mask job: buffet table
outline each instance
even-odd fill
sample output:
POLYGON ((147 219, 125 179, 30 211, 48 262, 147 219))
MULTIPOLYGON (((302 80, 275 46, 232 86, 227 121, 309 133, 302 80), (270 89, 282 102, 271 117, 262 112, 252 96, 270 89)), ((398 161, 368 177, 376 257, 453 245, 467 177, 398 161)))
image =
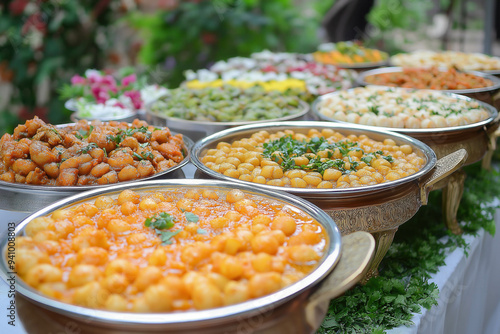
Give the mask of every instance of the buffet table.
MULTIPOLYGON (((399 327, 387 332, 391 334, 412 333, 500 333, 500 290, 496 289, 496 282, 500 274, 500 261, 496 261, 495 256, 500 253, 500 233, 493 237, 481 230, 477 236, 466 236, 465 240, 470 245, 467 257, 461 248, 450 253, 446 259, 446 265, 441 268, 439 272, 432 277, 432 281, 438 285, 440 292, 438 300, 438 305, 429 310, 424 309, 422 314, 416 314, 413 319, 414 325, 410 327, 399 327)), ((0 324, 0 333, 7 333, 18 334, 27 333, 17 314, 15 320, 15 327, 8 324, 8 307, 12 299, 8 297, 9 287, 2 281, 0 285, 0 308, 5 313, 0 324)), ((17 223, 27 215, 26 213, 12 212, 0 210, 0 234, 4 237, 9 222, 17 223)), ((182 168, 187 178, 192 178, 194 174, 194 167, 190 164, 182 168)), ((500 230, 500 212, 497 212, 496 219, 497 230, 500 230)), ((73 328, 69 333, 79 333, 73 328)))
POLYGON ((439 272, 433 275, 431 280, 439 287, 438 305, 433 307, 429 310, 423 309, 422 314, 415 314, 412 320, 415 324, 410 327, 399 327, 386 332, 390 334, 441 333, 500 333, 500 291, 497 284, 500 273, 500 263, 496 257, 500 252, 500 235, 497 231, 500 227, 500 210, 495 217, 497 232, 494 237, 482 230, 475 236, 468 235, 463 238, 469 244, 468 257, 461 248, 456 249, 446 257, 446 265, 440 268, 439 272))

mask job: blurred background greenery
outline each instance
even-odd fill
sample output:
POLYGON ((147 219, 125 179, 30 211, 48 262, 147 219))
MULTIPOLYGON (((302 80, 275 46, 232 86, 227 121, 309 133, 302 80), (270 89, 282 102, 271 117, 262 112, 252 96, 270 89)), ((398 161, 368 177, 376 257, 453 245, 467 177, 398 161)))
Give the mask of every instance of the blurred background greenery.
MULTIPOLYGON (((326 41, 327 35, 322 28, 324 18, 335 3, 344 0, 272 0, 193 0, 189 1, 169 0, 88 0, 77 1, 60 0, 6 0, 0 6, 0 134, 13 129, 18 123, 35 115, 55 124, 68 122, 70 113, 58 97, 58 89, 75 74, 81 74, 88 68, 113 70, 125 66, 133 66, 139 74, 147 75, 150 82, 175 87, 181 82, 184 70, 204 68, 216 61, 236 56, 248 56, 253 52, 265 50, 307 53, 314 51, 319 43, 326 41)), ((451 3, 459 3, 466 0, 377 0, 366 16, 369 28, 359 32, 359 36, 365 43, 393 54, 424 39, 426 32, 423 28, 433 24, 431 14, 444 12, 450 17, 461 14, 454 9, 446 13, 451 3)), ((481 9, 473 0, 466 3, 469 27, 481 27, 481 9)), ((447 47, 442 43, 436 47, 447 47)))

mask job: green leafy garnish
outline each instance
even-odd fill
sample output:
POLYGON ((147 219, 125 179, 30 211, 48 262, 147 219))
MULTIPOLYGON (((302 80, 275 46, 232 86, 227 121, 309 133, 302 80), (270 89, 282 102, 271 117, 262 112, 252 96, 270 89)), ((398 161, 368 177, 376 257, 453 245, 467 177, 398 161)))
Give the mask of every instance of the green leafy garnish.
POLYGON ((133 151, 133 156, 137 158, 139 161, 144 160, 153 159, 154 157, 153 153, 152 152, 144 151, 139 155, 138 153, 134 152, 133 151))
POLYGON ((205 235, 209 233, 205 230, 200 228, 198 229, 197 230, 197 234, 201 234, 205 235))
POLYGON ((150 227, 161 230, 164 229, 168 229, 174 226, 174 222, 176 221, 176 218, 172 215, 168 213, 164 212, 162 212, 145 220, 144 224, 146 227, 150 227))
POLYGON ((88 138, 92 132, 94 128, 91 124, 89 130, 90 131, 86 131, 82 129, 79 129, 77 133, 75 133, 75 137, 76 137, 81 140, 84 139, 88 138))
POLYGON ((145 137, 149 139, 152 133, 144 126, 141 127, 137 128, 131 128, 124 130, 120 129, 116 135, 107 135, 106 138, 109 141, 116 142, 114 143, 119 144, 126 138, 124 137, 132 136, 136 133, 143 133, 147 136, 145 137))
POLYGON ((81 153, 85 154, 89 152, 91 150, 95 148, 99 148, 99 146, 98 145, 94 143, 91 143, 77 151, 77 153, 81 153))
POLYGON ((162 245, 167 245, 172 244, 172 242, 171 238, 173 237, 182 231, 182 229, 178 229, 180 230, 172 231, 161 231, 157 230, 157 232, 160 236, 161 242, 162 240, 162 245))
MULTIPOLYGON (((293 139, 291 135, 287 135, 275 140, 263 144, 264 150, 262 154, 265 158, 268 158, 280 164, 284 171, 292 169, 301 169, 309 171, 316 171, 323 174, 326 169, 330 168, 334 168, 340 171, 344 174, 353 171, 359 166, 359 162, 353 160, 349 153, 352 151, 361 151, 362 155, 361 160, 368 164, 374 158, 376 158, 376 154, 383 155, 383 151, 377 151, 373 153, 365 153, 363 149, 358 147, 358 143, 345 140, 333 143, 329 143, 324 137, 312 137, 309 141, 293 139), (349 157, 350 168, 345 168, 346 161, 339 159, 332 159, 334 153, 337 149, 343 157, 349 157), (302 156, 309 158, 308 163, 300 166, 296 165, 294 158, 302 156), (322 151, 327 153, 328 158, 324 158, 317 154, 322 151)), ((392 156, 385 157, 391 162, 392 156)))
POLYGON ((190 222, 197 223, 199 221, 199 217, 197 215, 190 212, 184 212, 184 214, 186 218, 187 221, 190 222))

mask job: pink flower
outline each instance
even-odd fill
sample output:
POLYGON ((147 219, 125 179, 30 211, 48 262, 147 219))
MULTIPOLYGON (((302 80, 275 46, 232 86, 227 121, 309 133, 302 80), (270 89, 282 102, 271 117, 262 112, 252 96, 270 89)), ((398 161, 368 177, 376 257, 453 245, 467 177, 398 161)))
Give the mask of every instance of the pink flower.
POLYGON ((109 93, 104 89, 98 86, 93 86, 92 88, 91 86, 91 91, 95 98, 97 103, 99 104, 103 104, 104 103, 110 98, 109 93))
POLYGON ((91 69, 87 70, 86 69, 85 75, 88 80, 89 80, 90 84, 92 84, 97 83, 101 81, 102 75, 99 71, 91 69))
POLYGON ((136 90, 130 90, 132 91, 127 91, 122 94, 130 98, 133 104, 135 109, 141 109, 142 107, 142 100, 140 92, 136 90))
POLYGON ((115 107, 119 107, 123 109, 127 108, 120 102, 116 102, 113 106, 115 107))
POLYGON ((122 84, 123 86, 127 86, 132 83, 136 82, 137 80, 136 74, 132 74, 128 76, 127 76, 122 79, 122 84))
POLYGON ((109 86, 115 89, 116 89, 116 82, 113 76, 109 75, 104 75, 106 76, 101 77, 99 83, 109 86))
POLYGON ((71 79, 72 86, 73 85, 85 85, 87 83, 86 79, 78 75, 74 75, 71 79))

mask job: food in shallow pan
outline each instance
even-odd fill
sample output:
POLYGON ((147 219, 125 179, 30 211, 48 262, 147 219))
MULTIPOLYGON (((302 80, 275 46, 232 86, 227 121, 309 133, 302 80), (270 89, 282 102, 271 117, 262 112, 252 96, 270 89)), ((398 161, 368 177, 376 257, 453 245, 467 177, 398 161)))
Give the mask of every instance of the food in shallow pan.
POLYGON ((414 152, 410 145, 397 146, 393 139, 386 138, 383 142, 373 140, 365 135, 351 135, 345 136, 331 129, 316 130, 312 128, 307 134, 297 133, 291 130, 280 131, 270 134, 264 130, 255 133, 250 137, 231 142, 219 142, 216 148, 208 150, 200 159, 208 168, 224 175, 246 181, 276 186, 300 188, 315 188, 324 189, 358 187, 378 184, 399 179, 417 172, 425 165, 425 160, 414 152))
POLYGON ((479 53, 466 53, 454 51, 445 51, 441 52, 427 51, 416 51, 411 53, 403 53, 392 56, 390 61, 394 66, 411 67, 433 66, 444 67, 454 67, 460 70, 468 71, 475 70, 479 71, 500 70, 500 57, 493 57, 479 53))
POLYGON ((228 85, 224 85, 220 87, 208 87, 200 89, 192 89, 185 87, 170 90, 168 94, 152 105, 151 112, 157 115, 187 120, 217 122, 242 122, 275 119, 297 114, 303 110, 297 97, 293 96, 288 96, 281 92, 275 90, 267 91, 262 86, 254 86, 244 89, 239 88, 228 85))
POLYGON ((348 41, 349 42, 327 43, 320 45, 319 51, 313 53, 314 60, 321 63, 337 65, 348 64, 355 64, 374 63, 381 62, 388 59, 388 54, 379 50, 367 48, 359 44, 348 41))
POLYGON ((99 121, 90 122, 82 120, 74 124, 62 126, 53 126, 36 117, 16 127, 13 134, 4 134, 0 140, 0 181, 22 183, 34 185, 65 186, 107 184, 144 178, 166 170, 184 160, 183 139, 182 134, 172 135, 168 128, 154 128, 143 121, 135 120, 132 124, 115 122, 104 123, 99 121))
POLYGON ((430 68, 403 68, 401 72, 380 73, 371 75, 365 77, 364 81, 369 84, 387 86, 421 89, 446 90, 458 90, 484 88, 494 85, 491 80, 469 73, 460 72, 452 68, 445 70, 441 70, 435 67, 430 68))
POLYGON ((408 128, 415 129, 452 127, 476 123, 489 118, 491 114, 476 101, 464 99, 441 92, 426 90, 420 90, 416 91, 399 88, 387 89, 373 86, 371 87, 355 88, 350 90, 323 96, 316 105, 316 111, 325 116, 338 121, 394 128, 408 128))
POLYGON ((144 313, 208 309, 242 302, 270 294, 299 280, 315 269, 323 257, 330 242, 325 228, 311 216, 302 210, 282 201, 236 189, 182 186, 165 190, 145 191, 125 190, 114 196, 102 196, 54 211, 49 215, 35 218, 24 228, 25 235, 17 238, 15 260, 17 273, 29 285, 47 296, 68 303, 91 308, 144 313))

